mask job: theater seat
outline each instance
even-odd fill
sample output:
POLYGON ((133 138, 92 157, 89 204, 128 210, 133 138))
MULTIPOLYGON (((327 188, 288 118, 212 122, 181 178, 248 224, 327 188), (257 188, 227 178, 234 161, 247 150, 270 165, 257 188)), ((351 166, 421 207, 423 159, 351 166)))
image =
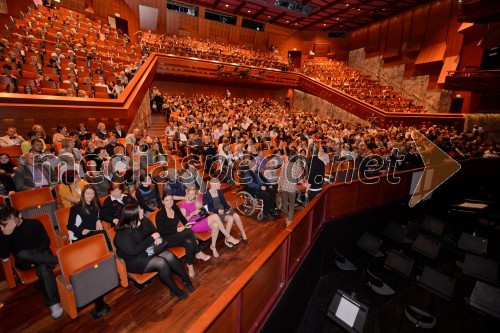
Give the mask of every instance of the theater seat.
POLYGON ((58 209, 56 212, 56 216, 58 228, 55 235, 59 245, 62 246, 70 244, 70 242, 68 230, 67 226, 68 224, 69 216, 71 207, 66 207, 64 208, 58 209))
POLYGON ((126 281, 128 277, 117 269, 117 259, 114 253, 110 252, 107 246, 104 235, 99 234, 84 239, 59 249, 57 253, 61 268, 61 274, 57 276, 56 281, 63 309, 74 320, 78 315, 78 309, 92 302, 101 297, 119 285, 120 281, 126 281))
MULTIPOLYGON (((16 276, 22 284, 31 284, 39 280, 38 279, 35 268, 24 270, 17 269, 15 266, 15 260, 13 255, 11 254, 9 258, 2 258, 2 264, 7 282, 10 288, 15 288, 17 284, 16 280, 16 276)), ((48 214, 44 214, 42 215, 33 217, 30 219, 35 219, 40 221, 44 227, 49 237, 50 241, 50 249, 53 254, 56 254, 58 247, 54 231, 50 218, 48 214)), ((59 265, 54 268, 54 273, 57 274, 60 272, 59 265)))

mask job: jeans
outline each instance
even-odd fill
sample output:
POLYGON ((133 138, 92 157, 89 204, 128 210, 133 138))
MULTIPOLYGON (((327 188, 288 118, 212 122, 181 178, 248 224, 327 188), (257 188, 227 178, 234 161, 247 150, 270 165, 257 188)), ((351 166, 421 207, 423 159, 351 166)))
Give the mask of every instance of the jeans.
POLYGON ((60 300, 53 270, 58 261, 57 257, 52 254, 49 249, 47 251, 41 252, 34 250, 22 250, 17 253, 15 257, 17 268, 23 270, 32 268, 34 266, 42 288, 44 293, 44 304, 49 307, 59 302, 60 300))

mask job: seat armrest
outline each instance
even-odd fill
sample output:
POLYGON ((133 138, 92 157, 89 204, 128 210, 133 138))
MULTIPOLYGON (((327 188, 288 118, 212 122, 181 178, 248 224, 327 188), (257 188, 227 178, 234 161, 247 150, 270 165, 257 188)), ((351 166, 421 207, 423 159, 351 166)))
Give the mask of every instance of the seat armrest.
POLYGON ((12 266, 12 262, 11 262, 10 258, 2 258, 1 261, 2 261, 2 265, 6 279, 10 288, 15 288, 17 285, 12 266))
POLYGON ((59 274, 56 279, 56 283, 59 295, 61 304, 65 312, 74 320, 78 315, 78 311, 76 305, 75 297, 72 285, 64 278, 62 274, 59 274))
POLYGON ((120 257, 115 256, 118 274, 119 274, 120 282, 120 283, 124 288, 128 287, 128 277, 126 269, 126 265, 123 259, 119 258, 120 257))
POLYGON ((69 241, 67 236, 63 234, 60 230, 55 230, 56 242, 57 240, 58 246, 59 248, 64 246, 65 245, 69 244, 69 241))

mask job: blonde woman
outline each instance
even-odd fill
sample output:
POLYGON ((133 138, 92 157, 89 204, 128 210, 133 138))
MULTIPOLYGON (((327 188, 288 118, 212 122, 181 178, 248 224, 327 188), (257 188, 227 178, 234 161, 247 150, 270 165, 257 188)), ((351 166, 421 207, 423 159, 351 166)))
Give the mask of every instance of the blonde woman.
POLYGON ((210 247, 214 257, 219 257, 216 247, 216 242, 220 230, 226 238, 224 242, 228 248, 232 248, 240 242, 230 235, 230 234, 225 228, 220 218, 217 214, 213 214, 201 219, 199 215, 203 206, 201 195, 199 195, 197 187, 193 185, 188 188, 186 193, 186 197, 180 204, 180 208, 183 215, 185 216, 189 223, 192 223, 192 229, 194 233, 211 231, 212 235, 212 243, 210 247))
POLYGON ((222 191, 220 190, 221 186, 219 179, 213 177, 210 181, 210 189, 204 193, 203 198, 204 203, 207 205, 209 212, 213 213, 218 214, 221 219, 227 222, 226 227, 227 230, 230 231, 234 222, 235 222, 242 235, 242 239, 244 243, 248 243, 248 241, 241 218, 238 213, 233 210, 229 205, 226 200, 222 191))

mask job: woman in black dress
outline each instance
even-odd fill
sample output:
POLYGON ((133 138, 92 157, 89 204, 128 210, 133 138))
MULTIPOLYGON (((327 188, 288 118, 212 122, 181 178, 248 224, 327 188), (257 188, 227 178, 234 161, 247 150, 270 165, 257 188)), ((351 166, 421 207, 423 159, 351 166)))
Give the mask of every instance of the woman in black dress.
POLYGON ((112 250, 106 234, 103 230, 103 227, 100 218, 100 214, 99 205, 95 189, 90 185, 85 185, 82 190, 80 202, 72 206, 71 206, 69 215, 67 229, 68 227, 70 241, 74 242, 91 236, 100 233, 104 234, 108 243, 108 247, 112 250))
POLYGON ((164 197, 163 202, 164 206, 161 208, 156 217, 156 222, 159 233, 164 240, 168 242, 168 247, 173 247, 180 246, 185 248, 186 252, 188 272, 192 279, 195 275, 193 265, 193 259, 196 258, 207 262, 211 257, 202 252, 190 227, 190 225, 186 226, 187 220, 181 212, 178 206, 174 204, 174 200, 172 195, 168 194, 164 197), (178 227, 180 221, 184 226, 178 227))
POLYGON ((117 231, 114 239, 114 243, 117 249, 117 255, 125 261, 128 272, 141 274, 147 272, 158 272, 160 280, 170 289, 170 294, 181 299, 187 298, 188 294, 177 286, 173 280, 172 273, 173 272, 180 276, 189 292, 193 292, 195 289, 184 269, 180 260, 173 254, 169 251, 165 249, 166 243, 159 234, 150 220, 144 216, 144 213, 137 204, 128 204, 123 209, 120 220, 116 228, 117 231))

